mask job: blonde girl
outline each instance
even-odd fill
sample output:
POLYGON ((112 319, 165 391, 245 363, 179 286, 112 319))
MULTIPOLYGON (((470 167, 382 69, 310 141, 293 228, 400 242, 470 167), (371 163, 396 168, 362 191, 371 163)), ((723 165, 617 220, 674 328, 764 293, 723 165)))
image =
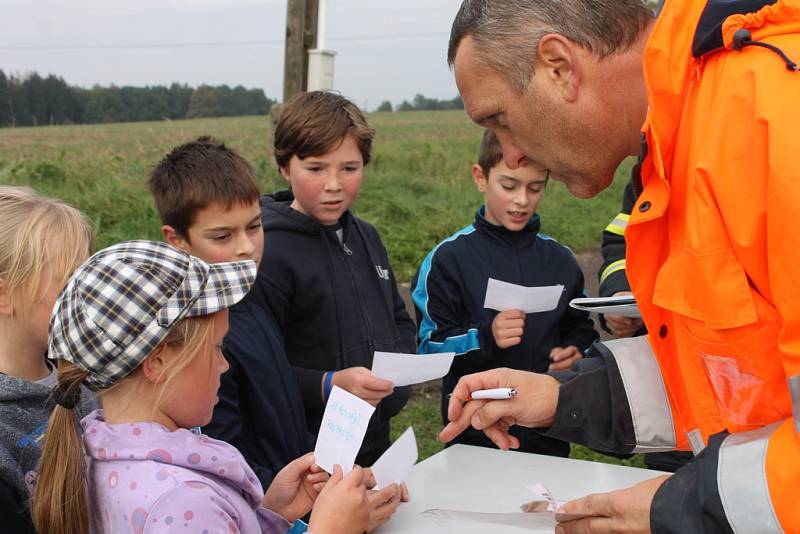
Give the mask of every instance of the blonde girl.
MULTIPOLYGON (((61 201, 44 197, 25 187, 0 186, 0 509, 4 531, 25 532, 31 529, 27 506, 30 491, 37 478, 36 467, 41 451, 40 446, 54 402, 51 394, 56 378, 55 368, 46 361, 48 323, 57 296, 74 269, 88 257, 93 245, 93 235, 89 222, 79 211, 61 201)), ((85 415, 94 407, 93 396, 85 389, 83 401, 77 408, 78 413, 85 415)))
POLYGON ((369 516, 362 470, 356 469, 344 479, 339 469, 327 483, 327 475, 314 465, 310 454, 293 461, 277 475, 265 496, 253 472, 235 447, 188 430, 210 422, 221 375, 228 367, 220 348, 227 329, 228 309, 247 294, 256 276, 255 261, 209 264, 162 243, 131 241, 103 249, 78 268, 57 301, 53 315, 49 343, 50 356, 58 359, 57 405, 51 418, 40 465, 40 477, 32 503, 36 530, 50 534, 190 532, 285 533, 316 505, 308 528, 318 533, 362 532, 369 516), (99 393, 102 407, 78 422, 73 412, 82 383, 99 393))

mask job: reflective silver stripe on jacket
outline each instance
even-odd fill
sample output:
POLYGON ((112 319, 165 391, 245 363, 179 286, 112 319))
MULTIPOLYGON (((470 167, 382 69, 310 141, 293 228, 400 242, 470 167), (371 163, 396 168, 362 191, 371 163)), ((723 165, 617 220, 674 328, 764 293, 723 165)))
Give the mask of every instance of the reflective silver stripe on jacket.
POLYGON ((792 408, 796 431, 800 434, 800 375, 794 375, 788 379, 788 384, 792 402, 792 408))
POLYGON ((734 533, 738 534, 751 533, 777 533, 784 532, 775 514, 769 492, 766 474, 766 457, 769 438, 780 422, 751 431, 728 435, 720 446, 717 474, 719 492, 726 517, 734 533))
POLYGON ((687 438, 693 453, 695 456, 699 454, 704 449, 706 445, 704 441, 701 433, 699 429, 694 429, 687 433, 687 438))
POLYGON ((634 452, 651 452, 673 450, 677 444, 672 415, 665 386, 658 364, 646 336, 632 337, 602 342, 614 355, 625 389, 632 417, 636 441, 634 452))

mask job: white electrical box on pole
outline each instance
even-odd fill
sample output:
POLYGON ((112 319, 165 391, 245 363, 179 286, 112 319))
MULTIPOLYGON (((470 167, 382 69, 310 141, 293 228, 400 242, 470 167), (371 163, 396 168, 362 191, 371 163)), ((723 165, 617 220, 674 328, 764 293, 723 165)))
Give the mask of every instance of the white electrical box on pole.
POLYGON ((326 0, 318 0, 318 8, 316 48, 308 50, 308 64, 307 91, 320 90, 330 90, 334 88, 334 64, 336 52, 334 51, 325 49, 325 36, 326 0))

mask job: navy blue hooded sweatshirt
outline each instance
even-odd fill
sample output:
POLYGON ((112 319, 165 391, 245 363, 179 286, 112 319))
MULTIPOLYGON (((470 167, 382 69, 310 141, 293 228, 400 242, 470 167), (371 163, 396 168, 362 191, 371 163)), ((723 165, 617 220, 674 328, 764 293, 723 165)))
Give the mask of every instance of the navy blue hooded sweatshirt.
MULTIPOLYGON (((385 248, 376 230, 371 225, 347 212, 340 217, 341 240, 334 228, 327 227, 290 207, 293 198, 289 190, 262 196, 262 221, 265 234, 264 255, 253 291, 259 301, 269 308, 284 337, 288 359, 295 368, 310 431, 317 434, 324 410, 321 388, 323 372, 359 366, 371 368, 374 351, 415 353, 415 325, 405 310, 385 248)), ((399 387, 379 404, 370 422, 357 462, 361 465, 370 466, 389 445, 389 419, 400 411, 408 400, 410 388, 399 387)))
POLYGON ((219 401, 214 410, 212 420, 202 431, 209 436, 228 442, 238 449, 258 477, 264 489, 268 488, 277 472, 290 462, 313 449, 313 437, 307 430, 304 408, 293 370, 286 357, 282 336, 269 312, 255 302, 258 296, 250 293, 238 304, 230 308, 229 329, 223 341, 223 351, 231 368, 220 377, 219 401))
MULTIPOLYGON (((442 416, 446 423, 447 397, 461 376, 500 367, 505 367, 542 373, 548 371, 550 351, 554 348, 574 345, 584 352, 598 337, 588 313, 570 308, 568 304, 572 298, 584 296, 584 280, 582 272, 572 252, 566 247, 539 232, 539 214, 534 215, 524 229, 514 232, 486 221, 482 206, 477 212, 474 223, 460 230, 437 245, 427 256, 412 281, 412 297, 417 310, 420 353, 453 352, 457 354, 449 373, 443 378, 442 416), (488 278, 530 287, 562 284, 566 288, 555 310, 527 314, 521 344, 501 350, 495 343, 491 327, 497 311, 483 308, 488 278)), ((569 445, 518 427, 512 427, 512 433, 521 439, 520 450, 566 456, 569 452, 569 445)), ((468 429, 457 438, 456 442, 485 446, 494 446, 482 432, 468 429)))

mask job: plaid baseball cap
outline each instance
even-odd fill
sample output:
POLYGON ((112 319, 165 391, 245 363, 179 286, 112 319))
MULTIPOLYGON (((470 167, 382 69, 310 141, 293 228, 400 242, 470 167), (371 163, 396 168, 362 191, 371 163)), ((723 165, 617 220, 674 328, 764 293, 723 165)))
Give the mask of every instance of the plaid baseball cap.
POLYGON ((257 270, 255 262, 249 260, 211 265, 163 243, 139 240, 120 243, 97 252, 75 271, 59 297, 51 317, 49 340, 49 358, 68 360, 88 373, 86 383, 93 391, 108 388, 137 368, 166 337, 173 326, 181 319, 208 315, 232 306, 245 296, 254 282, 257 270))

